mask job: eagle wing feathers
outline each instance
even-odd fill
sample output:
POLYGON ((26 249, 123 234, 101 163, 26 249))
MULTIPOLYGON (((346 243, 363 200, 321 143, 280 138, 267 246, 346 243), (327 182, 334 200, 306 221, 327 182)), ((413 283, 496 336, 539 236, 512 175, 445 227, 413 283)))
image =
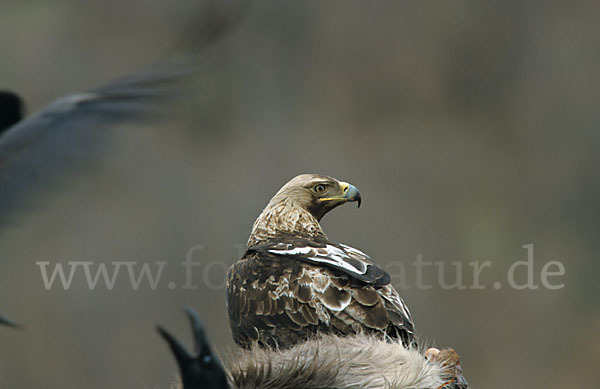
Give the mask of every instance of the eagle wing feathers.
POLYGON ((359 250, 343 244, 335 244, 328 242, 322 243, 306 240, 300 240, 289 242, 280 242, 268 244, 264 244, 250 248, 250 250, 260 252, 260 251, 281 256, 293 258, 297 260, 324 266, 338 270, 360 281, 378 286, 383 286, 390 283, 390 279, 389 274, 371 261, 369 256, 359 250))
POLYGON ((280 242, 249 249, 244 257, 231 267, 228 277, 228 304, 232 332, 237 343, 246 346, 255 341, 273 346, 283 346, 294 343, 318 332, 345 334, 361 332, 366 328, 386 333, 390 332, 389 325, 399 327, 391 330, 396 335, 408 329, 412 335, 412 321, 408 311, 390 284, 380 285, 382 278, 372 280, 373 271, 369 272, 370 267, 379 269, 381 273, 388 275, 371 262, 366 254, 347 246, 328 244, 317 246, 316 242, 311 245, 280 242), (364 274, 354 272, 355 267, 346 266, 342 261, 347 257, 360 259, 364 265, 364 274), (325 250, 335 255, 336 259, 325 257, 325 250), (372 282, 364 282, 365 277, 372 282))

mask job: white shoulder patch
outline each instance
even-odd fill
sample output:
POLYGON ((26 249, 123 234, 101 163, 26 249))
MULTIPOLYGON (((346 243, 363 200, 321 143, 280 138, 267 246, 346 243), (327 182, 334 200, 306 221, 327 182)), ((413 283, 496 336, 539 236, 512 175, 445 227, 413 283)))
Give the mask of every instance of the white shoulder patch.
POLYGON ((273 249, 267 250, 271 253, 281 255, 292 255, 309 254, 310 252, 314 250, 314 248, 304 246, 306 247, 296 247, 292 249, 287 249, 279 250, 273 249))
POLYGON ((328 244, 323 248, 319 248, 307 246, 303 247, 295 247, 290 249, 280 250, 272 249, 267 251, 273 254, 282 255, 302 255, 313 262, 322 263, 334 266, 359 275, 364 275, 367 271, 367 265, 369 264, 362 261, 363 258, 370 258, 360 251, 345 245, 340 245, 342 249, 332 245, 328 244))

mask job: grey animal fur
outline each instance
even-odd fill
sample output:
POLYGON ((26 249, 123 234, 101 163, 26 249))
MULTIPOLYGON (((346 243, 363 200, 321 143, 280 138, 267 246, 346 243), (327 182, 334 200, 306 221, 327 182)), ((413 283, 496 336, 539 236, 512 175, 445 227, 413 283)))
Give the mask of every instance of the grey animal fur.
POLYGON ((343 338, 333 335, 325 335, 284 350, 277 350, 254 347, 249 350, 236 350, 225 364, 231 388, 241 389, 260 388, 266 389, 277 388, 385 388, 396 389, 437 388, 444 384, 442 367, 437 364, 427 361, 419 350, 406 348, 399 342, 391 342, 367 335, 362 334, 343 338))

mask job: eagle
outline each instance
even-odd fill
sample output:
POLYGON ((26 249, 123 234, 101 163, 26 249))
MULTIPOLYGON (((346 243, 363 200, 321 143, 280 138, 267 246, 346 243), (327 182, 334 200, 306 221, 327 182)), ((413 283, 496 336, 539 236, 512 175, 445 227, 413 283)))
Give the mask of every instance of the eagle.
POLYGON ((416 346, 413 323, 409 310, 390 282, 389 274, 370 260, 369 256, 356 248, 329 240, 319 222, 327 212, 347 202, 361 203, 361 194, 355 186, 329 177, 316 174, 302 174, 287 182, 272 198, 254 223, 244 255, 227 270, 227 300, 229 321, 234 341, 243 348, 249 348, 255 343, 264 347, 286 348, 305 341, 316 335, 331 334, 345 336, 363 333, 380 335, 385 339, 400 340, 406 346, 416 346))

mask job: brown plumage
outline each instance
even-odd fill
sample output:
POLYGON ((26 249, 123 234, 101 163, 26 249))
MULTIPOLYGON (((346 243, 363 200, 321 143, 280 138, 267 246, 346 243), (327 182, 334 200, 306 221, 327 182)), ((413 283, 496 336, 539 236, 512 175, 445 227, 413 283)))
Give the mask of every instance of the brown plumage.
POLYGON ((414 345, 414 328, 410 314, 404 303, 390 283, 389 275, 371 261, 367 255, 356 249, 329 241, 318 221, 330 210, 348 201, 361 201, 360 192, 353 186, 330 177, 311 174, 305 174, 296 177, 283 186, 271 200, 255 222, 248 243, 248 248, 243 257, 230 267, 227 278, 228 312, 234 340, 239 346, 248 347, 254 342, 264 346, 288 347, 305 340, 316 334, 327 333, 341 335, 357 334, 362 332, 378 334, 387 338, 400 339, 407 345, 414 345))

